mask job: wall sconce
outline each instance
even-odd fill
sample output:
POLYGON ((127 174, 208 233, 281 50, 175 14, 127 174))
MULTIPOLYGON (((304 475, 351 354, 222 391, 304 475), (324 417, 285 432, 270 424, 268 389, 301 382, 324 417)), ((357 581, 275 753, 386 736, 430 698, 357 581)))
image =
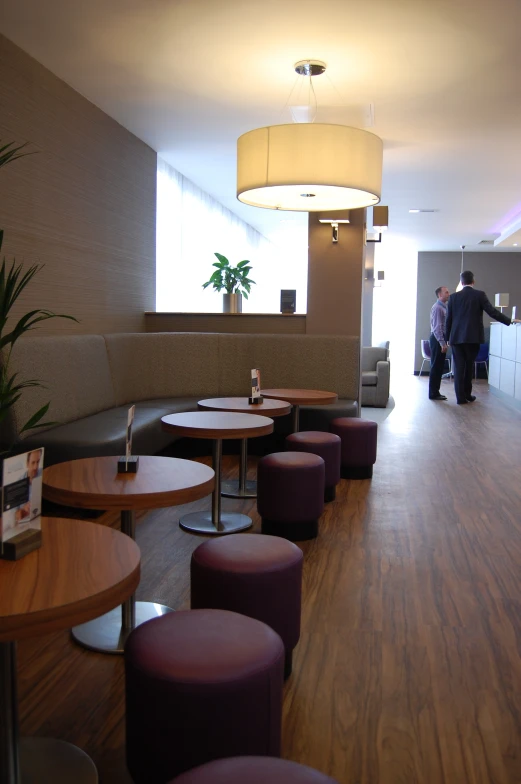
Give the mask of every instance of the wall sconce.
POLYGON ((339 224, 350 224, 349 210, 331 210, 326 212, 322 212, 318 214, 318 220, 322 223, 330 223, 332 228, 332 242, 337 244, 339 236, 339 224))
POLYGON ((495 293, 495 307, 500 309, 502 313, 504 308, 509 306, 509 293, 495 293))
POLYGON ((385 273, 383 270, 379 270, 378 272, 377 270, 377 276, 376 281, 377 279, 378 283, 374 282, 373 285, 375 287, 382 287, 382 283, 385 279, 385 273))
POLYGON ((373 232, 366 232, 366 242, 381 242, 382 232, 388 228, 388 207, 379 205, 374 207, 373 208, 373 232))

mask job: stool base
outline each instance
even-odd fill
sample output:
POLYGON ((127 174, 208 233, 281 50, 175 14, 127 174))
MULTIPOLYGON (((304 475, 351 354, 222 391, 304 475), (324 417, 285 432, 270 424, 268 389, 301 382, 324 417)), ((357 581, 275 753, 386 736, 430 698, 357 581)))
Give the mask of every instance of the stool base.
POLYGON ((373 474, 373 465, 368 466, 341 466, 341 477, 345 479, 359 479, 359 480, 372 478, 373 474))
POLYGON ((21 781, 33 784, 72 784, 98 784, 98 775, 96 767, 91 759, 84 751, 73 745, 63 741, 50 738, 29 737, 20 739, 20 759, 21 781))
POLYGON ((297 522, 275 521, 262 518, 261 523, 261 534, 277 536, 293 541, 301 541, 316 538, 318 534, 318 519, 310 521, 297 522))
POLYGON ((325 488, 324 499, 325 502, 330 502, 336 499, 336 485, 331 485, 333 486, 327 487, 325 488))

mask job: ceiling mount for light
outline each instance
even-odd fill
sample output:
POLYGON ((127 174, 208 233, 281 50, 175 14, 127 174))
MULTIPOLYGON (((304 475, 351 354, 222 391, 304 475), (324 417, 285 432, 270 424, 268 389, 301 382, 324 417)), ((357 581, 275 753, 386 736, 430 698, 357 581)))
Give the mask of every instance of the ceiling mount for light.
POLYGON ((299 75, 306 76, 317 76, 323 74, 327 67, 325 62, 318 60, 303 60, 295 63, 295 70, 299 75))
MULTIPOLYGON (((382 172, 383 144, 381 139, 368 131, 349 126, 314 123, 298 123, 269 126, 245 133, 237 141, 237 197, 241 202, 254 206, 271 209, 309 212, 313 211, 355 209, 377 204, 380 200, 382 172)), ((326 64, 317 60, 303 60, 295 64, 296 73, 310 80, 310 93, 314 93, 312 78, 325 72, 326 64)))

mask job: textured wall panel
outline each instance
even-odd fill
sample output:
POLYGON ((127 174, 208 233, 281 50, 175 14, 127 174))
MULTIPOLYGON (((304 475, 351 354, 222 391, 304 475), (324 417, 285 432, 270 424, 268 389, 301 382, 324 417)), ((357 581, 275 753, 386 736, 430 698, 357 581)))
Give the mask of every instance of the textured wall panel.
POLYGON ((14 257, 29 264, 37 262, 46 264, 28 289, 15 315, 33 308, 43 308, 75 315, 81 324, 58 320, 44 323, 35 334, 135 332, 145 330, 144 311, 155 307, 155 223, 156 153, 150 148, 4 37, 0 36, 0 141, 28 142, 36 154, 0 169, 0 227, 5 230, 3 251, 10 260, 14 257))

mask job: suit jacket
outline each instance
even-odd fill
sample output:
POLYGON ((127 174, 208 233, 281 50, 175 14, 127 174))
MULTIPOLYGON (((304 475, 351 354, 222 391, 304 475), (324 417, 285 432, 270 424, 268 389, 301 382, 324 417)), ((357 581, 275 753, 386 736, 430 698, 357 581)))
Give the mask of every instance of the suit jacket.
POLYGON ((475 289, 471 286, 465 286, 461 291, 451 294, 448 301, 446 328, 446 338, 451 345, 466 343, 480 344, 485 342, 484 337, 483 312, 487 313, 490 317, 506 325, 510 325, 512 320, 492 306, 484 291, 475 289))

